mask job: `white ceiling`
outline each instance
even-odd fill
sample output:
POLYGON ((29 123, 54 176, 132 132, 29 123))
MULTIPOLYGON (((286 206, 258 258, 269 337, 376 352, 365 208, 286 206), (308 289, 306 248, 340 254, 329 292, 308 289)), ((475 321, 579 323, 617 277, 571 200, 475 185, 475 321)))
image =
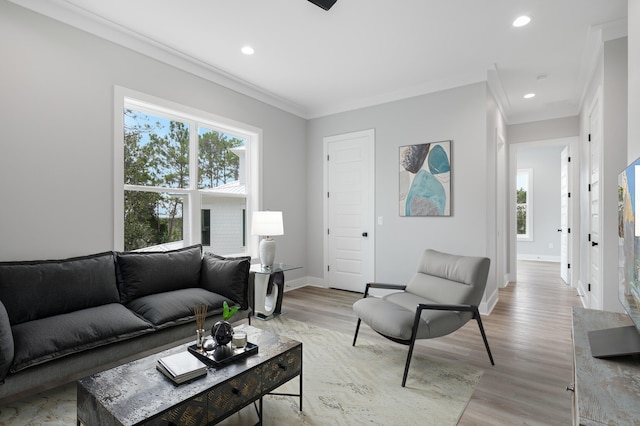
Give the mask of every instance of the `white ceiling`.
POLYGON ((485 80, 489 81, 510 124, 577 115, 587 79, 594 68, 599 41, 626 35, 627 0, 338 0, 328 12, 304 0, 11 0, 16 3, 229 86, 306 118, 312 118, 485 80), (522 13, 531 16, 533 21, 524 28, 513 28, 511 22, 522 13), (239 50, 247 43, 255 48, 255 55, 245 56, 239 50), (538 96, 528 101, 522 97, 533 91, 538 96))

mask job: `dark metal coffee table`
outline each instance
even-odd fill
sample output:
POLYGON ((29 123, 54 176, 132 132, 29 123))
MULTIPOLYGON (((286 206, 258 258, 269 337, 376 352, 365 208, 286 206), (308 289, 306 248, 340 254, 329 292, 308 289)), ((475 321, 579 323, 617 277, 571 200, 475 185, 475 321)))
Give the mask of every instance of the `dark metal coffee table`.
POLYGON ((186 350, 193 342, 86 377, 77 382, 77 413, 78 425, 189 425, 214 424, 252 403, 259 403, 257 424, 262 424, 262 398, 298 375, 300 380, 299 394, 284 394, 300 398, 300 410, 302 410, 302 343, 297 341, 246 325, 235 328, 247 332, 248 341, 258 345, 258 353, 220 368, 209 368, 207 376, 176 386, 154 367, 160 357, 186 350))

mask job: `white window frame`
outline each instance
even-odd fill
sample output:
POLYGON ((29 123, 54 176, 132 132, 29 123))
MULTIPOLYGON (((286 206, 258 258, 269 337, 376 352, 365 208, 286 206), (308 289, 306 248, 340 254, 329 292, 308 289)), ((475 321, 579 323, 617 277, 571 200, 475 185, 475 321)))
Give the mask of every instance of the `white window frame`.
MULTIPOLYGON (((525 169, 517 169, 517 176, 525 175, 527 178, 527 185, 526 222, 526 226, 527 234, 519 234, 518 235, 516 231, 517 241, 533 241, 533 219, 532 221, 533 213, 533 169, 529 168, 525 169)), ((517 193, 516 196, 516 216, 517 214, 517 208, 518 204, 517 199, 517 193)), ((516 191, 519 189, 516 183, 516 191)), ((516 218, 516 224, 517 222, 517 216, 516 218)), ((516 180, 517 183, 517 177, 516 180)))
MULTIPOLYGON (((124 190, 135 188, 159 192, 156 188, 124 184, 124 108, 131 108, 141 112, 169 117, 190 124, 197 122, 204 125, 209 129, 240 136, 245 138, 246 162, 247 236, 247 253, 253 257, 258 257, 258 236, 251 236, 251 222, 252 212, 258 211, 262 203, 261 195, 262 191, 262 159, 261 150, 262 130, 250 125, 123 87, 115 86, 114 91, 114 250, 124 251, 124 190)), ((170 192, 174 194, 184 194, 183 214, 184 246, 201 243, 201 226, 200 221, 201 191, 197 189, 198 155, 190 155, 190 171, 189 188, 163 188, 162 192, 170 192)), ((190 138, 191 152, 198 152, 198 134, 195 127, 191 127, 190 138)))

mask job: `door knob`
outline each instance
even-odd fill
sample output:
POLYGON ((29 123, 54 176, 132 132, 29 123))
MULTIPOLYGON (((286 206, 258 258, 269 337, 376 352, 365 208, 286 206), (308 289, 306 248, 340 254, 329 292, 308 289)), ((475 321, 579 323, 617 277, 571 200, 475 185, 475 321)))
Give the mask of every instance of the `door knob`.
POLYGON ((592 248, 594 246, 598 246, 598 244, 599 243, 595 242, 590 243, 592 244, 592 248))
POLYGON ((368 233, 367 232, 363 232, 362 235, 362 237, 368 237, 368 233))

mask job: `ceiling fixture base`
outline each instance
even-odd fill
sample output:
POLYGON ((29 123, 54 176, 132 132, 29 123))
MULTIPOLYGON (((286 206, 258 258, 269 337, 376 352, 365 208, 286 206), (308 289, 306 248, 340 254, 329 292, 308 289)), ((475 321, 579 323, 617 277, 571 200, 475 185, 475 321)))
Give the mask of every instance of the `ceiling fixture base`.
POLYGON ((338 0, 307 0, 325 10, 329 10, 336 2, 338 0))

